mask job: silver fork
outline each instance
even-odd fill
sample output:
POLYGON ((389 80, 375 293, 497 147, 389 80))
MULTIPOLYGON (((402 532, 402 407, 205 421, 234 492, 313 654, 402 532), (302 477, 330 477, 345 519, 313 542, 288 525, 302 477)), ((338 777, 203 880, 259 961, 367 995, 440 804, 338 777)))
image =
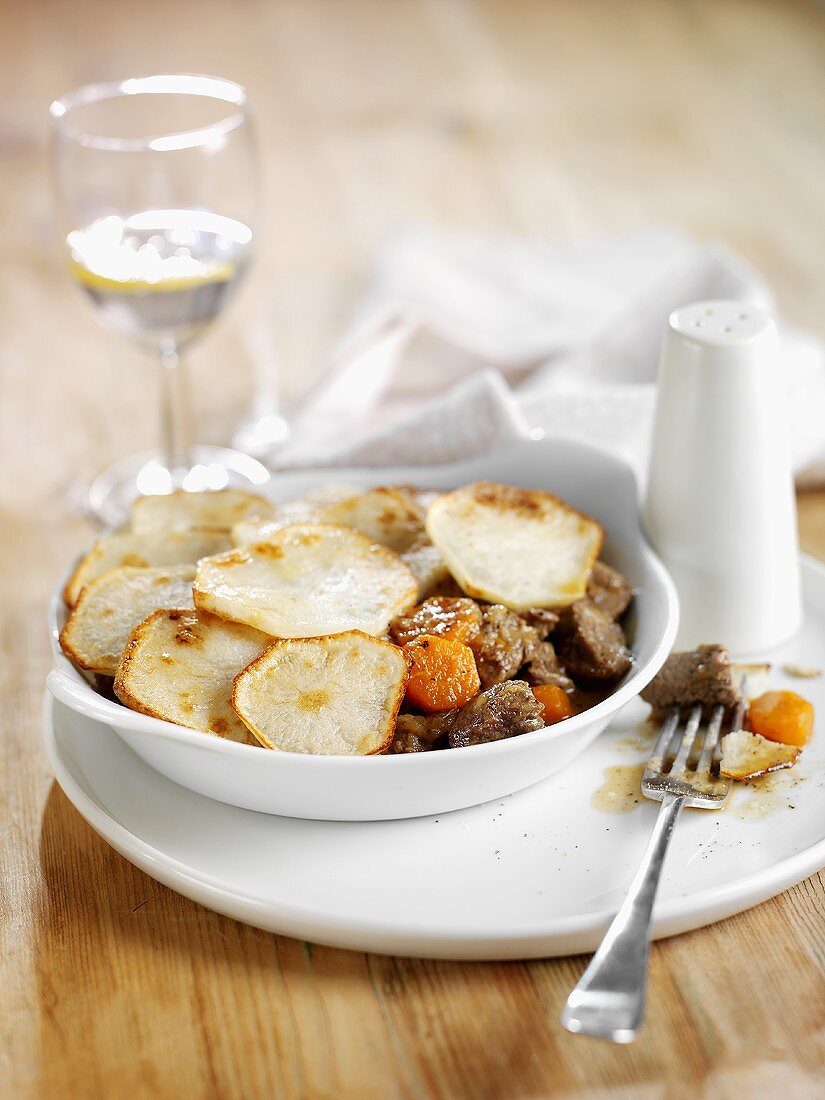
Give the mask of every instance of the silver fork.
MULTIPOLYGON (((694 706, 680 735, 680 711, 672 711, 663 723, 660 734, 642 777, 642 792, 648 798, 662 802, 653 833, 625 899, 584 974, 566 1002, 561 1019, 567 1030, 627 1044, 635 1038, 643 1020, 652 910, 662 868, 674 827, 684 806, 716 810, 723 805, 730 791, 730 782, 714 768, 725 708, 716 706, 706 727, 702 732, 702 706, 694 706), (697 740, 701 750, 694 768, 688 768, 697 740)), ((739 703, 732 722, 732 731, 741 728, 745 703, 739 703)), ((746 698, 746 684, 741 685, 742 698, 746 698)))

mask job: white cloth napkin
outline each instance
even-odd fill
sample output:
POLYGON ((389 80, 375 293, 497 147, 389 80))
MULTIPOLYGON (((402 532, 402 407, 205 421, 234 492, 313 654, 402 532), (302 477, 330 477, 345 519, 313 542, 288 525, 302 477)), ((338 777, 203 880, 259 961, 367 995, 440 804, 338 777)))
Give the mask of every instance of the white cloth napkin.
MULTIPOLYGON (((652 231, 568 246, 410 230, 391 238, 380 257, 373 283, 348 339, 342 344, 320 383, 295 414, 290 442, 277 456, 278 465, 408 465, 451 461, 539 430, 597 442, 623 453, 644 476, 653 414, 658 350, 667 314, 679 305, 705 298, 728 298, 773 308, 770 291, 757 273, 725 247, 697 243, 674 231, 652 231)), ((825 478, 825 357, 821 343, 809 335, 780 322, 783 362, 790 398, 795 469, 806 482, 825 478)))

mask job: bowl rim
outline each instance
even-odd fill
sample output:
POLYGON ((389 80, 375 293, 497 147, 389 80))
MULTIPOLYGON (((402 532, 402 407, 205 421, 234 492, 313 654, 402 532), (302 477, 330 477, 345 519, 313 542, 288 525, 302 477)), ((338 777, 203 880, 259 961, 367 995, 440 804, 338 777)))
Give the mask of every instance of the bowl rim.
MULTIPOLYGON (((110 726, 179 742, 211 752, 250 759, 248 754, 254 752, 260 761, 259 746, 239 743, 135 711, 100 696, 59 647, 60 617, 65 608, 62 598, 63 587, 74 568, 73 562, 52 595, 49 605, 49 629, 56 664, 47 677, 47 688, 54 697, 85 716, 110 726)), ((674 643, 679 624, 679 602, 675 584, 661 561, 648 543, 639 517, 636 549, 647 570, 657 581, 666 605, 666 625, 654 649, 642 665, 635 665, 624 682, 604 700, 561 723, 494 742, 464 747, 460 753, 439 753, 437 758, 466 760, 483 752, 489 759, 511 750, 513 745, 549 741, 575 733, 602 719, 606 722, 648 684, 664 662, 674 643)), ((425 767, 431 753, 378 754, 363 756, 309 754, 283 750, 269 751, 268 758, 305 767, 372 768, 425 767)), ((284 472, 286 476, 329 478, 334 477, 392 475, 394 468, 341 467, 328 469, 316 468, 284 472)), ((552 436, 550 440, 606 459, 636 480, 635 473, 624 459, 599 446, 552 436)), ((531 439, 515 445, 511 443, 459 462, 418 467, 424 479, 428 471, 442 471, 484 458, 493 458, 539 441, 531 439)))

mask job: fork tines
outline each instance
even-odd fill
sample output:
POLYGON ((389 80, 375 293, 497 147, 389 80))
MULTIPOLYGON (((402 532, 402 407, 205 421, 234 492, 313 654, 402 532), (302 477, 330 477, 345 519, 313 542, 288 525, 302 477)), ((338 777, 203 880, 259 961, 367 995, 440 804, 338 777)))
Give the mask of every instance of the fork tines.
MULTIPOLYGON (((718 773, 718 746, 726 711, 722 704, 712 707, 707 723, 703 723, 703 707, 697 704, 690 709, 683 721, 683 714, 677 707, 666 716, 642 779, 642 790, 646 796, 659 801, 668 793, 684 797, 687 805, 708 808, 717 807, 723 803, 730 789, 730 781, 718 773)), ((735 710, 731 722, 731 730, 740 729, 744 715, 744 704, 740 703, 735 710)))

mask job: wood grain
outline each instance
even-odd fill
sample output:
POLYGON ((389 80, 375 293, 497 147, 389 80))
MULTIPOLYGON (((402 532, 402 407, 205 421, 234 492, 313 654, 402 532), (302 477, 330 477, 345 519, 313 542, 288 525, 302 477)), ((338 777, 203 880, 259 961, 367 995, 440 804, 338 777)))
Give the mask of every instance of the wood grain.
MULTIPOLYGON (((182 899, 132 867, 95 836, 52 782, 41 746, 42 680, 50 664, 44 608, 55 579, 90 533, 73 511, 72 493, 80 480, 113 458, 151 445, 155 424, 146 363, 95 325, 57 263, 46 161, 46 106, 53 97, 83 81, 154 70, 216 71, 247 83, 258 106, 266 173, 267 248, 235 313, 193 355, 202 439, 223 441, 249 399, 250 367, 241 333, 253 321, 276 331, 288 393, 305 386, 358 294, 374 248, 393 225, 413 220, 558 238, 677 221, 701 237, 724 238, 766 274, 787 317, 824 335, 821 270, 825 246, 825 19, 815 3, 724 0, 687 3, 524 0, 176 0, 4 3, 0 41, 0 152, 2 159, 0 297, 0 566, 5 584, 0 634, 3 818, 0 980, 0 1097, 219 1097, 632 1097, 805 1098, 821 1095, 825 1058, 825 886, 820 874, 748 913, 653 948, 648 1025, 638 1042, 626 1050, 574 1038, 560 1030, 558 1013, 585 960, 470 965, 374 957, 305 945, 242 926, 182 899)), ((803 545, 825 558, 825 493, 808 493, 799 501, 803 545)))

